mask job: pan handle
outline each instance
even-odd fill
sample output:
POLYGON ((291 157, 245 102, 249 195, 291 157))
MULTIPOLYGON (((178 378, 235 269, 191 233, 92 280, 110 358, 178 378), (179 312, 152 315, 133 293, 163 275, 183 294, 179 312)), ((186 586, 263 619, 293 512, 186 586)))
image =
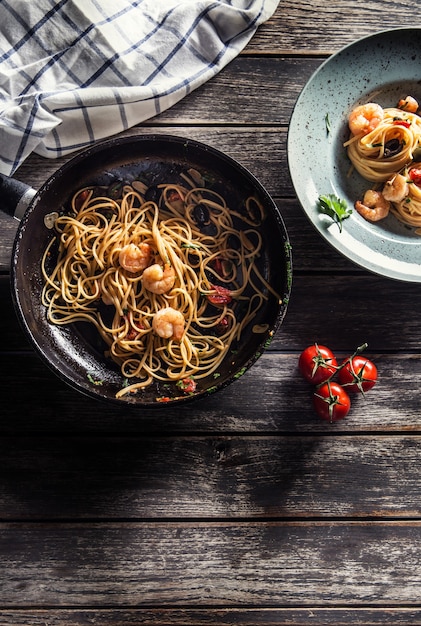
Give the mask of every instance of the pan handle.
POLYGON ((21 220, 25 212, 36 192, 35 190, 28 185, 20 181, 7 176, 0 173, 0 207, 3 211, 12 216, 19 221, 21 220))

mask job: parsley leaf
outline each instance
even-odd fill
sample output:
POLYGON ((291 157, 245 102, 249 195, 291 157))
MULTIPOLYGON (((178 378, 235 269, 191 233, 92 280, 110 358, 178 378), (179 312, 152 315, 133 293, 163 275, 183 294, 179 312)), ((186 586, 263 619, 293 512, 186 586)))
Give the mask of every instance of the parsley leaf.
POLYGON ((349 209, 345 200, 339 198, 333 194, 326 195, 320 195, 318 199, 318 207, 321 212, 332 218, 334 222, 338 225, 340 232, 342 232, 342 221, 347 218, 352 214, 352 209, 349 209))

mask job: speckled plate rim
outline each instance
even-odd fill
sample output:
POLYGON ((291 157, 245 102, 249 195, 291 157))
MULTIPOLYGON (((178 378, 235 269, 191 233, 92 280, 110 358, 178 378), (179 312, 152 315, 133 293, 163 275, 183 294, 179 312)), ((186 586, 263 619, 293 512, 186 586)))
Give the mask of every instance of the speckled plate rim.
POLYGON ((394 106, 401 96, 412 95, 421 103, 421 28, 407 27, 381 31, 362 38, 346 46, 319 66, 303 89, 296 102, 289 124, 287 146, 289 170, 298 200, 312 224, 327 242, 343 255, 356 264, 376 274, 408 282, 421 282, 421 238, 391 215, 377 224, 370 224, 354 211, 343 223, 342 233, 332 220, 318 211, 317 202, 319 195, 332 193, 346 200, 350 208, 369 185, 356 171, 350 173, 350 163, 342 144, 348 138, 347 115, 355 105, 372 100, 384 106, 394 106))

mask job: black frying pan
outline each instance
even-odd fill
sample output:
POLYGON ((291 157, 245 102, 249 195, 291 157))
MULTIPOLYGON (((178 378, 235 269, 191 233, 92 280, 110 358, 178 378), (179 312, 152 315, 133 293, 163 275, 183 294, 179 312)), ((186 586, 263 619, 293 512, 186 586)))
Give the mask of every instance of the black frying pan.
POLYGON ((208 146, 189 139, 163 135, 147 135, 113 139, 89 148, 66 163, 36 192, 18 181, 5 177, 0 180, 0 206, 11 206, 5 194, 11 184, 18 218, 20 222, 13 249, 11 268, 12 296, 18 317, 36 350, 48 366, 62 379, 76 389, 94 398, 143 406, 164 406, 158 398, 169 397, 172 401, 166 405, 205 396, 225 387, 248 369, 258 358, 283 320, 290 294, 292 270, 290 245, 282 218, 274 202, 255 177, 231 158, 208 146), (175 385, 169 386, 157 383, 138 394, 128 394, 121 399, 116 399, 114 394, 121 388, 122 378, 117 366, 105 358, 97 337, 90 334, 89 325, 80 323, 66 327, 54 326, 47 322, 44 308, 40 300, 43 283, 40 261, 45 248, 54 233, 48 226, 48 216, 55 211, 63 211, 73 193, 85 185, 110 184, 117 180, 132 181, 136 178, 146 179, 151 186, 160 182, 181 182, 180 173, 190 168, 197 169, 212 182, 212 188, 221 192, 233 208, 240 209, 245 198, 252 194, 256 195, 264 205, 267 217, 261 226, 265 247, 264 252, 259 260, 261 272, 281 296, 281 302, 271 296, 253 324, 268 324, 268 330, 263 334, 255 334, 247 327, 235 354, 228 357, 218 370, 219 376, 198 381, 196 393, 184 396, 175 385))

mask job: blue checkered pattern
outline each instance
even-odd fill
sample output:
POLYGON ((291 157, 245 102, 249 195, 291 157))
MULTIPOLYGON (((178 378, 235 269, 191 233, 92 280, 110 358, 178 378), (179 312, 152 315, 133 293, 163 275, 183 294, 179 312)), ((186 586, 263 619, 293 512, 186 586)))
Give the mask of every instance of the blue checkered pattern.
POLYGON ((216 74, 242 50, 259 26, 273 14, 280 0, 0 0, 0 172, 11 175, 32 151, 49 158, 57 158, 127 129, 164 111, 216 74))

